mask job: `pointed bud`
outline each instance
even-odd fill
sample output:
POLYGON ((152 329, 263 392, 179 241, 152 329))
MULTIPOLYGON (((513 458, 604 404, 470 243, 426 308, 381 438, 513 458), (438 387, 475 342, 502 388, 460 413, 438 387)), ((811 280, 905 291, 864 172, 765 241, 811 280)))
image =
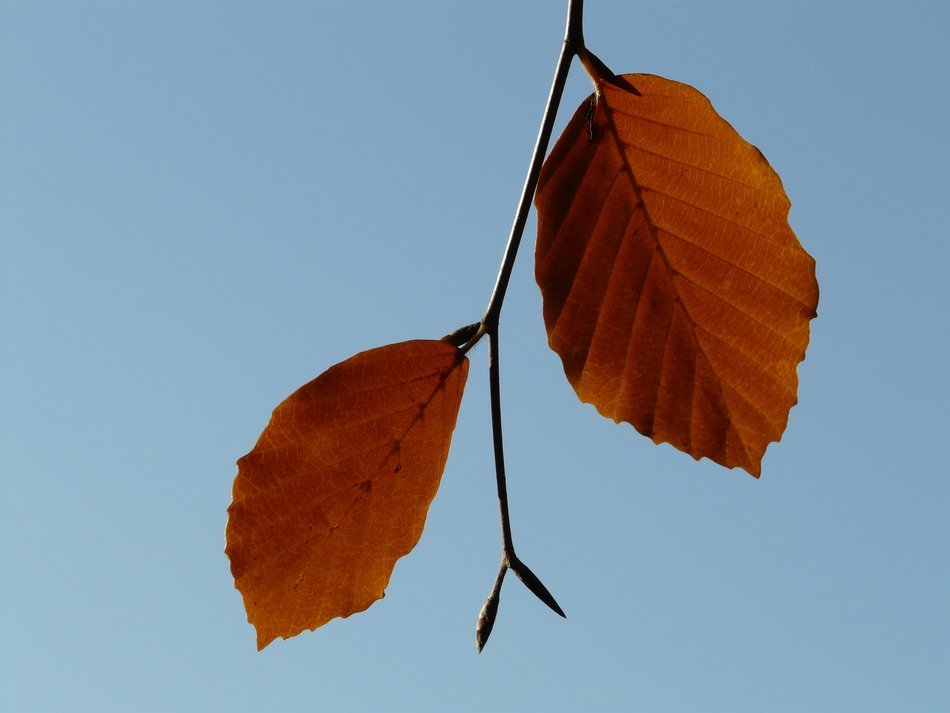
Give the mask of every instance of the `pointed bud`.
POLYGON ((511 563, 510 567, 530 591, 556 613, 562 617, 567 618, 565 614, 549 591, 531 570, 524 563, 519 560, 515 560, 511 563))
POLYGON ((500 588, 495 588, 486 600, 480 612, 477 623, 476 632, 476 642, 477 652, 480 653, 487 642, 493 628, 497 612, 500 599, 500 588))

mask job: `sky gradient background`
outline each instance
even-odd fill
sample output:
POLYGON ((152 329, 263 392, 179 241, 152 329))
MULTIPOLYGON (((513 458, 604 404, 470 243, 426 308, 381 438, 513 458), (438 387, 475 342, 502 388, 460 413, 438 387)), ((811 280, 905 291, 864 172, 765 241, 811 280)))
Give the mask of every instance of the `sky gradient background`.
MULTIPOLYGON (((788 431, 766 454, 761 481, 659 446, 579 403, 546 343, 533 267, 533 213, 502 316, 502 387, 513 530, 519 553, 555 594, 569 618, 561 621, 510 578, 490 644, 480 657, 474 651, 474 622, 496 572, 501 547, 490 443, 486 346, 477 346, 446 474, 419 546, 397 565, 385 599, 365 612, 258 652, 222 548, 235 460, 251 448, 278 401, 332 364, 366 348, 411 338, 436 338, 481 316, 495 278, 563 36, 563 2, 0 2, 0 710, 637 711, 947 711, 950 662, 950 474, 947 461, 950 260, 947 3, 739 2, 587 2, 587 43, 613 70, 653 72, 694 85, 776 168, 792 201, 791 224, 818 266, 821 302, 788 431)), ((559 116, 558 131, 591 87, 575 64, 559 116)))

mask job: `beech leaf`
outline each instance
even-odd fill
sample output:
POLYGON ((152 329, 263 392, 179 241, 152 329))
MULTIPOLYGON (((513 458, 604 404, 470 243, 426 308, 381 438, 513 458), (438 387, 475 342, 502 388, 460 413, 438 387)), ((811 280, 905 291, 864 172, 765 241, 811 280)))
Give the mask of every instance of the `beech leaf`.
POLYGON ((239 460, 226 534, 226 550, 237 589, 241 592, 250 623, 256 627, 259 650, 278 637, 288 637, 363 610, 382 598, 396 561, 414 547, 422 533, 428 509, 436 493, 445 466, 468 371, 468 359, 447 341, 420 340, 399 343, 363 352, 332 367, 278 405, 253 450, 239 460))
POLYGON ((597 92, 580 106, 543 166, 535 201, 539 217, 536 270, 550 346, 561 357, 566 375, 582 401, 593 404, 605 417, 629 423, 656 442, 667 442, 698 459, 705 456, 726 467, 740 467, 757 477, 767 445, 780 439, 797 396, 797 369, 809 340, 809 320, 815 317, 818 297, 814 260, 804 251, 788 224, 789 203, 780 179, 762 155, 715 112, 707 98, 690 86, 652 75, 630 74, 622 77, 638 94, 605 77, 596 78, 597 92))

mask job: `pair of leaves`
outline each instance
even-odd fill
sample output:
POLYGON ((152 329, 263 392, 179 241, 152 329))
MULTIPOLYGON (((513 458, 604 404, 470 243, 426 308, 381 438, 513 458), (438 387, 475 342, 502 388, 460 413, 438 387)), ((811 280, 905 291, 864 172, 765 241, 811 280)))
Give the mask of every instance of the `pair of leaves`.
MULTIPOLYGON (((803 357, 818 298, 813 263, 786 223, 789 205, 779 179, 759 151, 743 140, 699 92, 685 85, 649 75, 595 77, 596 93, 582 104, 544 164, 536 197, 539 219, 536 266, 549 339, 579 397, 613 420, 630 422, 639 432, 691 454, 758 475, 766 445, 780 438, 797 391, 796 366, 803 357)), ((258 647, 364 609, 383 596, 396 560, 416 546, 445 465, 468 370, 468 360, 452 342, 410 341, 364 352, 329 369, 279 405, 254 449, 239 461, 227 530, 227 553, 251 623, 257 630, 258 647)))

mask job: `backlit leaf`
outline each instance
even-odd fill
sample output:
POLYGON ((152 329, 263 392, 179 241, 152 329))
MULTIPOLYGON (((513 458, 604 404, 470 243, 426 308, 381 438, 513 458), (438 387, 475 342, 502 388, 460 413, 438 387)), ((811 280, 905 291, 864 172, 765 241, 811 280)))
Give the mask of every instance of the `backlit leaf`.
POLYGON ((740 466, 757 477, 767 444, 780 439, 797 396, 797 369, 809 340, 809 320, 816 315, 818 292, 813 259, 804 251, 788 224, 789 203, 779 178, 762 155, 715 112, 707 99, 692 87, 655 76, 634 74, 623 76, 642 96, 603 80, 598 83, 598 99, 583 102, 544 164, 536 197, 539 219, 536 267, 548 337, 580 399, 615 421, 625 421, 657 442, 667 442, 697 458, 705 456, 727 467, 740 466))
POLYGON ((422 533, 428 509, 437 491, 446 462, 468 370, 468 361, 456 347, 444 341, 409 341, 363 352, 332 367, 279 404, 253 450, 239 460, 226 536, 232 574, 244 600, 249 622, 255 625, 259 650, 278 637, 286 638, 365 609, 383 596, 396 561, 414 547, 422 533))

